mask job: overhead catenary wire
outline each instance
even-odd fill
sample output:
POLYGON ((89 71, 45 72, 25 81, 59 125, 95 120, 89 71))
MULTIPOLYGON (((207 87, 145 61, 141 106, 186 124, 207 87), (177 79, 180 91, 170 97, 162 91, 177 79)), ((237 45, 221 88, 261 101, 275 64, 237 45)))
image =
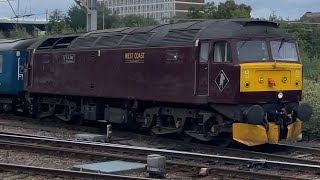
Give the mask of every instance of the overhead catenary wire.
MULTIPOLYGON (((13 8, 13 7, 9 0, 7 0, 7 1, 13 12, 16 17, 18 17, 17 13, 15 11, 13 8)), ((18 18, 17 19, 17 24, 18 22, 18 18)))

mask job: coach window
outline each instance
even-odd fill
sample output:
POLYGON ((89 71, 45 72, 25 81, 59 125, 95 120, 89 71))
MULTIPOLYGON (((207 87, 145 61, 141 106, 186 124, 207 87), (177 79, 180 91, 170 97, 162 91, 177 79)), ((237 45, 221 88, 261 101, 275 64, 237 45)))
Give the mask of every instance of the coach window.
POLYGON ((178 51, 174 50, 169 50, 168 52, 167 50, 166 59, 170 61, 174 61, 178 60, 178 51))
POLYGON ((200 63, 206 63, 208 62, 209 50, 209 43, 203 43, 201 44, 200 53, 200 63))
POLYGON ((229 50, 229 46, 227 42, 217 42, 216 44, 215 42, 214 55, 214 62, 219 63, 231 62, 230 54, 229 50))
POLYGON ((0 73, 4 72, 3 71, 3 55, 0 55, 0 73))

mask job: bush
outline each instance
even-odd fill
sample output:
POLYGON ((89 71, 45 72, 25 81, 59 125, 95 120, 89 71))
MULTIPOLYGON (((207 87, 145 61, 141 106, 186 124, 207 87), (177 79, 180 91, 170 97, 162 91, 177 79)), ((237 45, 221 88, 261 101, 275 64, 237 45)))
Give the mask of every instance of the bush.
POLYGON ((5 39, 5 37, 4 32, 0 31, 0 39, 5 39))
POLYGON ((317 82, 319 82, 320 74, 320 63, 318 61, 319 58, 315 57, 310 57, 312 58, 307 57, 307 55, 303 54, 301 55, 303 66, 303 74, 305 78, 311 79, 317 82))
POLYGON ((27 32, 25 28, 17 27, 13 28, 15 29, 10 30, 10 38, 14 39, 18 39, 23 38, 21 39, 27 38, 31 38, 32 36, 27 32))
POLYGON ((310 121, 306 123, 303 124, 303 135, 305 140, 309 140, 313 139, 320 138, 320 120, 319 122, 320 116, 320 83, 317 82, 313 80, 305 79, 304 82, 303 97, 304 95, 303 101, 310 104, 313 110, 313 114, 310 121))

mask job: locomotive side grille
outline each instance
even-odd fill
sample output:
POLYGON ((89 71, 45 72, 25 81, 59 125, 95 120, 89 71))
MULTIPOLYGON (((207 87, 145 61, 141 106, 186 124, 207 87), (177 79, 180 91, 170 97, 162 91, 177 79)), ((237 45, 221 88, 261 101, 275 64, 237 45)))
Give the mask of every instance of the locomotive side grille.
POLYGON ((168 43, 188 43, 193 42, 194 39, 199 30, 200 29, 190 29, 186 30, 170 30, 163 39, 163 42, 168 43))
POLYGON ((50 38, 46 40, 39 45, 38 49, 51 49, 53 46, 60 38, 50 38))
POLYGON ((124 35, 117 35, 115 36, 106 36, 99 39, 95 45, 95 47, 113 47, 117 46, 119 42, 124 35))
POLYGON ((99 37, 83 37, 76 39, 76 40, 71 46, 71 48, 91 48, 93 44, 96 40, 99 37))
POLYGON ((125 37, 122 41, 120 45, 127 46, 133 46, 133 45, 137 46, 141 45, 145 45, 149 42, 148 41, 153 34, 154 33, 147 33, 145 34, 130 34, 125 37))

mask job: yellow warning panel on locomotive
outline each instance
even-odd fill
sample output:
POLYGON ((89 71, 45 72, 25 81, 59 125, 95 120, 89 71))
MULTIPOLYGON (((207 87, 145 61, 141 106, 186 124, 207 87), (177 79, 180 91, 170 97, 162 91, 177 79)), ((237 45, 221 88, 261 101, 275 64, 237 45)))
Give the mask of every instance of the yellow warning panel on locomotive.
POLYGON ((287 140, 292 141, 298 141, 302 139, 302 122, 301 120, 297 120, 295 123, 288 125, 288 129, 287 140))
POLYGON ((298 90, 302 90, 302 64, 292 63, 268 62, 261 62, 257 63, 246 63, 240 65, 241 69, 240 76, 240 92, 253 92, 274 91, 283 91, 298 90))
POLYGON ((260 145, 268 143, 268 136, 265 128, 261 125, 257 125, 242 123, 234 123, 232 127, 233 128, 232 133, 233 131, 233 138, 234 140, 246 145, 251 146, 260 145))
POLYGON ((268 126, 268 133, 267 131, 268 139, 268 143, 271 144, 277 144, 279 143, 280 133, 280 129, 279 125, 278 125, 273 122, 270 123, 269 121, 268 126))

